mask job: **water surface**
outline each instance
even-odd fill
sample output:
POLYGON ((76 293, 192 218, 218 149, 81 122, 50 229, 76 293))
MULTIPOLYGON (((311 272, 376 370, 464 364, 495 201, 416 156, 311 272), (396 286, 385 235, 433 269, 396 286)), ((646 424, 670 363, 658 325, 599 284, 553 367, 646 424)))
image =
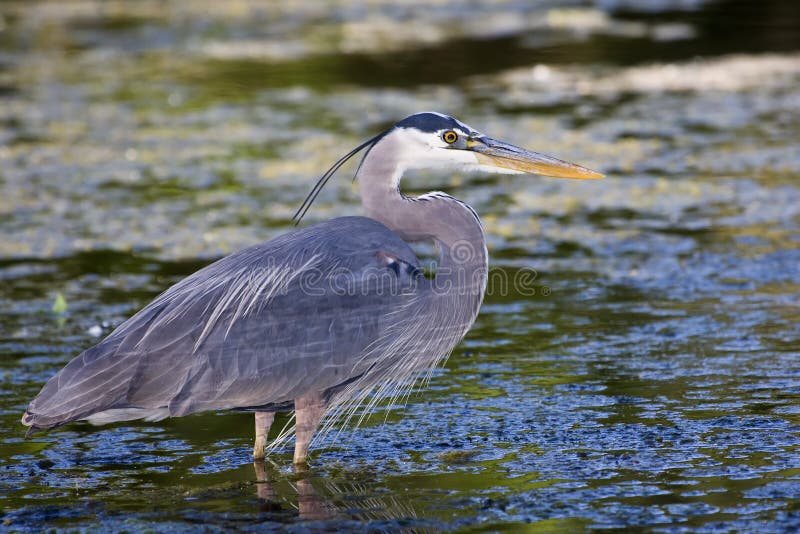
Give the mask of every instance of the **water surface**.
MULTIPOLYGON (((465 7, 451 4, 361 7, 322 3, 302 9, 246 3, 3 3, 0 9, 0 494, 3 529, 37 532, 44 528, 172 532, 284 529, 378 531, 643 529, 668 532, 741 531, 780 532, 800 528, 800 187, 800 37, 796 2, 602 1, 591 3, 555 1, 538 3, 499 1, 465 7), (291 230, 291 217, 319 174, 348 149, 413 111, 446 111, 493 136, 602 170, 609 178, 590 183, 523 177, 417 173, 404 182, 408 192, 442 189, 471 203, 484 219, 494 274, 535 270, 534 292, 492 287, 475 327, 433 379, 400 406, 381 406, 361 428, 348 428, 313 451, 309 473, 293 474, 290 449, 277 452, 264 467, 251 464, 252 415, 206 414, 156 423, 124 423, 96 429, 80 423, 27 439, 18 421, 25 406, 52 374, 171 284, 220 256, 291 230), (51 311, 58 293, 67 301, 66 313, 51 311)), ((356 188, 345 173, 323 192, 305 224, 359 211, 356 188)))

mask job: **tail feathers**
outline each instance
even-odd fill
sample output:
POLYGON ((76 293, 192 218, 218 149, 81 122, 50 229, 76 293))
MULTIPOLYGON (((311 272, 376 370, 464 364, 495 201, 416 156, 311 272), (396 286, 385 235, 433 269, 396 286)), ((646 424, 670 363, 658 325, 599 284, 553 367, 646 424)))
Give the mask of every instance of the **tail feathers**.
POLYGON ((48 430, 78 420, 85 420, 94 425, 101 425, 115 422, 142 419, 149 422, 159 421, 171 416, 168 407, 156 408, 143 408, 129 407, 127 408, 116 408, 99 411, 79 417, 70 418, 57 422, 52 420, 46 423, 37 420, 36 416, 26 411, 23 416, 21 421, 23 425, 29 427, 25 437, 29 437, 35 433, 42 430, 48 430))
POLYGON ((33 416, 32 416, 26 411, 23 416, 21 422, 24 426, 32 427, 33 425, 33 416))
POLYGON ((135 363, 119 354, 118 350, 121 340, 110 337, 99 344, 87 350, 72 360, 46 383, 38 395, 30 402, 22 419, 22 424, 31 428, 30 433, 42 429, 50 429, 75 421, 85 419, 90 415, 126 404, 126 394, 130 377, 135 371, 135 363))
POLYGON ((112 394, 107 397, 101 394, 95 397, 96 393, 92 392, 88 395, 73 394, 70 388, 59 390, 56 379, 47 383, 41 394, 30 403, 22 418, 21 423, 25 426, 30 427, 29 435, 39 430, 55 428, 76 421, 86 419, 99 412, 104 412, 118 405, 119 396, 112 390, 112 394))
POLYGON ((29 427, 26 433, 26 438, 32 436, 36 432, 42 429, 34 425, 33 416, 26 411, 22 417, 21 423, 25 426, 29 427))
POLYGON ((30 406, 27 411, 23 414, 21 421, 22 425, 29 427, 26 433, 26 437, 30 437, 38 431, 54 429, 74 421, 86 418, 86 416, 72 417, 50 417, 30 412, 31 408, 30 406))
POLYGON ((27 411, 23 414, 21 422, 23 425, 29 427, 25 436, 27 438, 40 431, 53 429, 64 425, 75 420, 73 419, 58 421, 43 421, 34 414, 27 411))

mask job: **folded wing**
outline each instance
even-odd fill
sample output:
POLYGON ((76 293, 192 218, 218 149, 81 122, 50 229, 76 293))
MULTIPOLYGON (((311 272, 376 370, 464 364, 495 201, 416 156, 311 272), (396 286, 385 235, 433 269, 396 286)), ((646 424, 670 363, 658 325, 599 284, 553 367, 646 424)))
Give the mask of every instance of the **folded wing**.
POLYGON ((207 410, 242 408, 277 409, 290 406, 296 397, 310 390, 331 392, 356 380, 377 363, 369 348, 401 320, 413 320, 419 292, 424 290, 425 278, 419 275, 418 261, 406 243, 380 223, 367 218, 345 217, 312 226, 227 256, 177 283, 116 329, 105 340, 76 357, 53 377, 29 406, 22 422, 33 429, 50 428, 83 418, 98 423, 140 418, 153 420, 207 410))

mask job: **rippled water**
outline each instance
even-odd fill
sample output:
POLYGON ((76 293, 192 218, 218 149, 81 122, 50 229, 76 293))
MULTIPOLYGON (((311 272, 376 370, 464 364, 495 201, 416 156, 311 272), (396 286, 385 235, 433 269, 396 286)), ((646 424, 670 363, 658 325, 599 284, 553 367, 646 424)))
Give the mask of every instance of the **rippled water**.
MULTIPOLYGON (((320 3, 302 8, 234 2, 1 3, 0 8, 0 472, 1 529, 39 531, 46 527, 105 530, 222 531, 233 529, 565 531, 641 527, 658 531, 790 531, 800 528, 800 157, 800 13, 794 2, 602 1, 592 4, 556 0, 540 3, 500 1, 465 7, 445 2, 361 7, 320 3), (290 230, 290 217, 322 170, 360 141, 409 113, 426 109, 448 112, 495 137, 584 164, 609 174, 603 182, 581 183, 534 177, 477 177, 420 173, 406 180, 407 191, 443 189, 469 202, 484 218, 494 270, 536 269, 536 295, 496 292, 488 295, 477 324, 441 371, 403 407, 381 407, 361 429, 349 428, 313 452, 310 473, 293 474, 290 450, 272 456, 266 467, 251 464, 252 415, 207 414, 155 423, 118 424, 97 429, 79 423, 26 439, 18 417, 49 376, 168 286, 217 257, 290 230), (67 300, 65 313, 51 311, 59 293, 67 300)), ((344 175, 321 195, 308 222, 359 212, 355 186, 344 175)))

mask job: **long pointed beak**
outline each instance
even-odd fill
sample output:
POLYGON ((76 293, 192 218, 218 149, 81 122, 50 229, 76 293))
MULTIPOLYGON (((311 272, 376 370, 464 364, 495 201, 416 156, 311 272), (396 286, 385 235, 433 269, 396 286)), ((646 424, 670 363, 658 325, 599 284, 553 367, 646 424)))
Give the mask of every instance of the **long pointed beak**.
POLYGON ((467 149, 475 152, 480 164, 521 172, 561 178, 584 179, 601 179, 604 175, 584 167, 549 156, 531 151, 484 136, 480 136, 467 140, 467 149))

